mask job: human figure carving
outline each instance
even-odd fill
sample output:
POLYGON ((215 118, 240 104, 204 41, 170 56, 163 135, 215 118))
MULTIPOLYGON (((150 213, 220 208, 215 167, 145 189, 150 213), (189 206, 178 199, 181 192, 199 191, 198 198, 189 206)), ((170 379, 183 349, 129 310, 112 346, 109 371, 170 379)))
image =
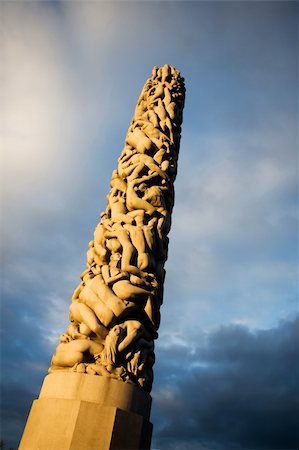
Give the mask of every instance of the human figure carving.
POLYGON ((177 70, 167 64, 160 68, 155 66, 139 97, 118 162, 118 166, 112 173, 106 208, 95 230, 87 252, 87 265, 81 276, 81 281, 73 293, 70 309, 70 324, 61 337, 51 363, 50 371, 60 370, 84 372, 91 375, 103 376, 137 384, 149 392, 153 381, 154 345, 160 321, 160 307, 163 300, 164 264, 167 259, 168 237, 174 200, 173 185, 176 175, 178 154, 185 90, 183 80, 177 70))
POLYGON ((111 287, 114 292, 120 299, 124 301, 130 299, 134 302, 142 300, 147 298, 152 293, 144 288, 146 287, 150 287, 150 284, 135 275, 131 275, 127 272, 123 271, 117 267, 119 259, 121 261, 121 254, 119 253, 111 254, 110 265, 104 265, 102 268, 102 272, 103 278, 106 284, 111 287))
POLYGON ((142 154, 136 153, 138 154, 133 154, 130 158, 130 160, 122 163, 122 175, 125 179, 125 177, 130 177, 130 179, 134 179, 140 176, 145 169, 153 174, 159 175, 162 178, 166 180, 167 176, 164 171, 163 171, 152 157, 146 154, 142 154))

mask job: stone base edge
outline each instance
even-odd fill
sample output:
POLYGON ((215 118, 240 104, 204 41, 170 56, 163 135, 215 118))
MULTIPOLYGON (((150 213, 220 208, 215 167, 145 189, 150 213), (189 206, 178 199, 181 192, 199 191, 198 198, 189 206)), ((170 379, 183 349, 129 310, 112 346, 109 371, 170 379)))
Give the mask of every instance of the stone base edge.
POLYGON ((123 410, 119 408, 96 403, 73 399, 49 398, 41 398, 34 401, 31 409, 20 445, 18 450, 142 450, 149 450, 150 446, 152 430, 152 424, 141 415, 123 410))

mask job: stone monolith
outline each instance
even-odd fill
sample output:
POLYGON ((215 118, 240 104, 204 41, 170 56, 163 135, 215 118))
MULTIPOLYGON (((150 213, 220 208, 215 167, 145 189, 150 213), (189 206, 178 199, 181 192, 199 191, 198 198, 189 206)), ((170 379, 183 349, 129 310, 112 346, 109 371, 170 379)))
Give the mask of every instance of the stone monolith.
POLYGON ((38 399, 33 403, 19 449, 24 450, 77 450, 146 449, 150 448, 152 426, 149 420, 151 403, 150 393, 153 381, 154 345, 160 321, 160 307, 163 301, 164 265, 167 258, 168 241, 174 197, 173 183, 176 176, 185 91, 183 79, 177 70, 167 64, 160 68, 154 68, 141 93, 116 168, 112 174, 106 207, 94 232, 87 254, 87 266, 81 275, 81 280, 74 292, 69 311, 70 324, 65 332, 61 335, 38 399))

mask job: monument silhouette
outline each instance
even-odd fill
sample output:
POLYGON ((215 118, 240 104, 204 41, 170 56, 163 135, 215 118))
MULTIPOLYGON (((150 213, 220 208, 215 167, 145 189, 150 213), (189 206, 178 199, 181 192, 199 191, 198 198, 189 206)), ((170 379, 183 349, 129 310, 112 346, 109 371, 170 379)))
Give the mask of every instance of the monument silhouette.
POLYGON ((141 93, 125 141, 125 145, 118 159, 118 165, 112 174, 106 209, 95 229, 87 254, 87 266, 81 275, 81 280, 72 297, 69 313, 70 324, 65 332, 61 335, 38 399, 33 402, 19 449, 24 450, 71 450, 150 449, 152 427, 150 420, 151 397, 150 393, 153 381, 154 345, 160 322, 160 307, 163 301, 164 265, 167 259, 168 241, 174 198, 173 184, 176 176, 185 93, 184 80, 176 69, 166 64, 161 69, 155 66, 141 93))

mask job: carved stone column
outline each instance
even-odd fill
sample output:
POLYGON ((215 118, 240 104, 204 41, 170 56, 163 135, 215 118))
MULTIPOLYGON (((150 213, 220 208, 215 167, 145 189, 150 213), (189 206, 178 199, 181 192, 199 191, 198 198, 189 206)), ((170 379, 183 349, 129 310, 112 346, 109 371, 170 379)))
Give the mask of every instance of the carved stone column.
POLYGON ((141 92, 116 169, 112 174, 106 209, 102 214, 87 253, 87 267, 81 275, 81 280, 73 295, 70 307, 70 325, 61 336, 38 400, 33 404, 20 446, 20 450, 78 450, 145 449, 150 447, 151 427, 149 420, 151 399, 149 395, 153 381, 154 345, 160 320, 160 307, 163 301, 164 265, 167 258, 168 241, 174 197, 173 183, 176 175, 185 90, 183 80, 178 71, 166 64, 161 68, 155 67, 141 92))

